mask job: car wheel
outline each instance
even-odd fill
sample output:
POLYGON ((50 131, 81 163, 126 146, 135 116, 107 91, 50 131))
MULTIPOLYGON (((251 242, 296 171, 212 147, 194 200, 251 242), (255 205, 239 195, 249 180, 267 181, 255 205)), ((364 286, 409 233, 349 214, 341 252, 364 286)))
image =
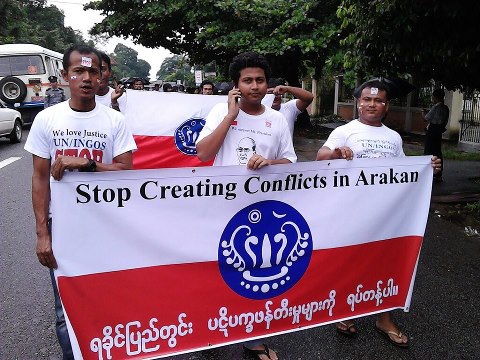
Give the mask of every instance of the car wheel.
POLYGON ((21 121, 17 119, 15 122, 14 127, 10 135, 10 142, 13 143, 18 143, 21 141, 22 137, 22 126, 21 121))
POLYGON ((6 103, 11 104, 23 101, 25 99, 27 92, 26 86, 23 81, 15 77, 11 76, 8 76, 0 80, 0 99, 6 103))

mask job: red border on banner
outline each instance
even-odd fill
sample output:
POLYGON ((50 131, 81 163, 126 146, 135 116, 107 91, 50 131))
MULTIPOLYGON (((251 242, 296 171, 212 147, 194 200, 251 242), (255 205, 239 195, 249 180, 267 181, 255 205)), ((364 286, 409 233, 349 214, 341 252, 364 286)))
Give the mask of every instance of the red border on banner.
POLYGON ((158 266, 72 277, 59 277, 58 281, 63 303, 76 336, 84 359, 98 359, 101 351, 104 358, 109 354, 115 359, 151 357, 157 355, 177 354, 239 341, 250 338, 293 331, 388 309, 405 307, 423 237, 417 235, 337 248, 314 250, 307 272, 294 287, 277 297, 265 300, 253 300, 241 297, 232 291, 223 280, 216 261, 158 266), (255 314, 257 320, 247 324, 238 325, 240 314, 255 314), (272 312, 270 321, 265 317, 268 309, 272 312))
POLYGON ((134 135, 134 137, 138 150, 133 153, 133 163, 134 169, 146 169, 169 168, 211 166, 213 164, 213 160, 206 162, 200 161, 196 155, 187 155, 181 152, 176 146, 173 136, 156 136, 134 135))

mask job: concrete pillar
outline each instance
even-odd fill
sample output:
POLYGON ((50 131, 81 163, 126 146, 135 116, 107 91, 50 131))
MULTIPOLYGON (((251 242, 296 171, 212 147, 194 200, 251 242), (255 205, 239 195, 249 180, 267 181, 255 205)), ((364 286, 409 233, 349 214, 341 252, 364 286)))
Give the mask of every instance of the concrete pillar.
POLYGON ((447 125, 447 131, 442 136, 447 139, 451 139, 458 138, 461 126, 460 125, 460 120, 462 119, 463 101, 463 94, 459 91, 447 91, 444 101, 445 105, 447 105, 450 111, 449 121, 447 125))
POLYGON ((320 84, 318 80, 313 78, 311 79, 312 85, 312 89, 311 91, 313 95, 313 100, 311 106, 311 115, 312 117, 316 117, 320 115, 320 103, 321 99, 320 98, 320 84))
POLYGON ((407 95, 407 99, 405 111, 405 116, 404 131, 409 132, 411 132, 412 128, 412 110, 411 106, 412 100, 412 94, 411 92, 407 95))
POLYGON ((335 77, 335 91, 334 106, 333 113, 336 115, 338 115, 338 105, 340 86, 340 77, 336 76, 338 77, 335 77))

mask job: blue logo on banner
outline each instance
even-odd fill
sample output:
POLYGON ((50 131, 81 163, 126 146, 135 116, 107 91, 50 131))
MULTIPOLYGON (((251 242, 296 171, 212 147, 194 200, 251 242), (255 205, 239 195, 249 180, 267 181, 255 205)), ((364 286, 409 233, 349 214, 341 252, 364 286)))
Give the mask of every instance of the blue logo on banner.
POLYGON ((176 147, 177 147, 179 151, 187 155, 197 155, 196 149, 195 142, 199 135, 205 124, 205 119, 201 118, 191 118, 183 123, 176 129, 174 134, 176 147))
POLYGON ((233 291, 244 297, 252 299, 265 299, 280 295, 295 285, 306 271, 312 254, 312 237, 308 224, 300 213, 290 205, 277 201, 269 200, 253 204, 239 211, 228 223, 222 235, 218 252, 218 260, 220 271, 224 280, 233 291))

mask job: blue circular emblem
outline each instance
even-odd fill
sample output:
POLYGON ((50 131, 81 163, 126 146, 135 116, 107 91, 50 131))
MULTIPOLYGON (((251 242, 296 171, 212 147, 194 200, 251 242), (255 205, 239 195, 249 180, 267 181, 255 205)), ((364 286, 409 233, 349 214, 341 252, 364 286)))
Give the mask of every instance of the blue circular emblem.
POLYGON ((311 257, 313 246, 311 232, 307 223, 301 214, 291 206, 280 201, 268 200, 253 204, 241 210, 229 221, 221 237, 218 253, 218 260, 220 271, 224 280, 233 291, 244 297, 258 300, 274 297, 283 293, 295 285, 305 273, 311 257))
POLYGON ((187 155, 197 155, 195 143, 199 135, 205 124, 205 119, 201 118, 191 118, 183 123, 175 130, 174 135, 174 140, 177 148, 181 152, 187 155))

